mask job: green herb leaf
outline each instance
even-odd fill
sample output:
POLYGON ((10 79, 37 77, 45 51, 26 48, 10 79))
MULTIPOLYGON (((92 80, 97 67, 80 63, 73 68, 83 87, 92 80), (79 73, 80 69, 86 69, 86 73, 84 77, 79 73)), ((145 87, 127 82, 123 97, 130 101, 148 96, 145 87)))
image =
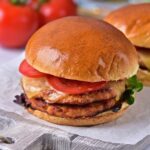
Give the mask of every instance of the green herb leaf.
POLYGON ((133 104, 135 100, 133 96, 129 96, 131 97, 128 97, 127 101, 129 105, 132 105, 133 104))
POLYGON ((124 93, 123 95, 123 99, 126 99, 128 104, 131 105, 134 103, 134 96, 135 92, 138 92, 142 90, 143 88, 143 84, 138 80, 136 75, 133 76, 127 80, 127 89, 124 93))
POLYGON ((134 90, 132 89, 127 89, 125 93, 128 95, 133 95, 134 94, 134 90))
POLYGON ((136 75, 134 75, 134 76, 128 79, 128 85, 127 86, 137 92, 141 91, 143 88, 143 84, 138 80, 136 75))
POLYGON ((137 78, 135 74, 133 77, 132 75, 132 77, 128 79, 128 83, 131 85, 135 85, 136 81, 137 83, 137 78))
POLYGON ((143 85, 142 82, 139 81, 137 84, 137 85, 136 89, 138 93, 140 91, 143 89, 143 85))
POLYGON ((134 91, 133 89, 127 89, 123 94, 123 99, 125 99, 129 105, 133 104, 134 102, 134 96, 133 96, 135 92, 134 91))

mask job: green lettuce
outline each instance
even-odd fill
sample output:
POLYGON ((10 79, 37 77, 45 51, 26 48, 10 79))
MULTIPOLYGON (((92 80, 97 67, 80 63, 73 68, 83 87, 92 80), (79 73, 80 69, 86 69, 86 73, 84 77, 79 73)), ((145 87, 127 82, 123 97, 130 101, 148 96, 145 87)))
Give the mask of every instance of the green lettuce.
POLYGON ((142 82, 141 82, 138 80, 136 75, 133 76, 127 80, 127 85, 126 90, 123 95, 123 99, 127 100, 127 102, 130 106, 131 105, 133 104, 135 100, 134 96, 136 92, 140 92, 143 88, 143 86, 142 82))

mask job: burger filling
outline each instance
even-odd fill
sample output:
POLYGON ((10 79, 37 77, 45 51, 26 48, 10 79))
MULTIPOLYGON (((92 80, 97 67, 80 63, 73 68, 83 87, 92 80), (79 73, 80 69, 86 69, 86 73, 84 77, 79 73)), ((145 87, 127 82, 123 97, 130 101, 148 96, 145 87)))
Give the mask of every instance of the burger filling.
POLYGON ((140 68, 144 70, 150 71, 150 49, 145 48, 141 48, 137 47, 136 48, 139 54, 139 60, 140 68))
POLYGON ((134 100, 134 95, 135 91, 140 91, 142 88, 142 84, 137 80, 136 75, 129 79, 125 79, 117 81, 113 81, 89 82, 70 80, 61 78, 46 74, 42 73, 38 71, 32 67, 24 60, 21 64, 19 70, 24 75, 22 80, 22 84, 26 98, 25 99, 26 106, 36 110, 39 110, 53 116, 68 118, 78 118, 91 117, 105 111, 110 110, 123 103, 126 99, 128 104, 133 104, 134 100))
POLYGON ((88 104, 93 102, 102 101, 114 98, 118 101, 125 90, 125 80, 120 81, 116 82, 117 81, 111 82, 107 82, 101 89, 83 93, 79 94, 69 94, 56 90, 47 80, 47 78, 42 78, 34 79, 36 78, 23 77, 22 82, 22 84, 28 98, 41 98, 47 102, 48 103, 68 104, 72 104, 81 105, 88 104))

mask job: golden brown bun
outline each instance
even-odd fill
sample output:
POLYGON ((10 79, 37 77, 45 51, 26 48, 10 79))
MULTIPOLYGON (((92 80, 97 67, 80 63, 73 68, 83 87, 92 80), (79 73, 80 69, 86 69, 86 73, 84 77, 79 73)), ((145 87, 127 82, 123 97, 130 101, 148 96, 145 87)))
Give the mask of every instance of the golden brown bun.
POLYGON ((150 3, 147 3, 143 4, 129 5, 116 10, 110 13, 105 19, 105 21, 106 21, 113 25, 124 33, 127 37, 134 45, 147 48, 150 48, 150 3))
POLYGON ((110 122, 117 119, 118 118, 125 112, 128 107, 128 104, 124 103, 123 104, 121 110, 117 112, 108 111, 101 113, 98 115, 93 117, 85 118, 76 119, 62 118, 48 115, 47 113, 42 112, 38 110, 34 110, 30 108, 28 108, 28 111, 37 117, 47 121, 53 123, 61 125, 78 126, 89 126, 101 124, 108 122, 110 122))
POLYGON ((142 83, 146 86, 150 86, 150 71, 144 70, 143 69, 139 69, 137 75, 138 78, 141 82, 142 80, 142 83))
POLYGON ((132 45, 122 33, 109 24, 102 21, 85 17, 66 17, 49 23, 40 29, 32 36, 27 45, 26 50, 26 59, 28 63, 41 72, 69 79, 85 81, 93 82, 105 80, 117 80, 127 78, 135 74, 136 74, 138 67, 137 54, 135 49, 132 45))

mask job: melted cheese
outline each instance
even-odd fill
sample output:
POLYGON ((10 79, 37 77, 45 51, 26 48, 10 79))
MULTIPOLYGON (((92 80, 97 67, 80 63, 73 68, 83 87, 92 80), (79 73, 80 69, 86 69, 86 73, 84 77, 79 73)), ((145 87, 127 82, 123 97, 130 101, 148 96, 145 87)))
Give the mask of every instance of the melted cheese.
MULTIPOLYGON (((53 90, 54 90, 47 81, 46 78, 33 78, 23 77, 22 82, 23 88, 28 98, 32 98, 38 96, 36 97, 40 97, 42 91, 53 90)), ((58 92, 49 94, 49 98, 52 100, 56 100, 57 99, 62 98, 67 95, 67 94, 57 91, 58 92)))

